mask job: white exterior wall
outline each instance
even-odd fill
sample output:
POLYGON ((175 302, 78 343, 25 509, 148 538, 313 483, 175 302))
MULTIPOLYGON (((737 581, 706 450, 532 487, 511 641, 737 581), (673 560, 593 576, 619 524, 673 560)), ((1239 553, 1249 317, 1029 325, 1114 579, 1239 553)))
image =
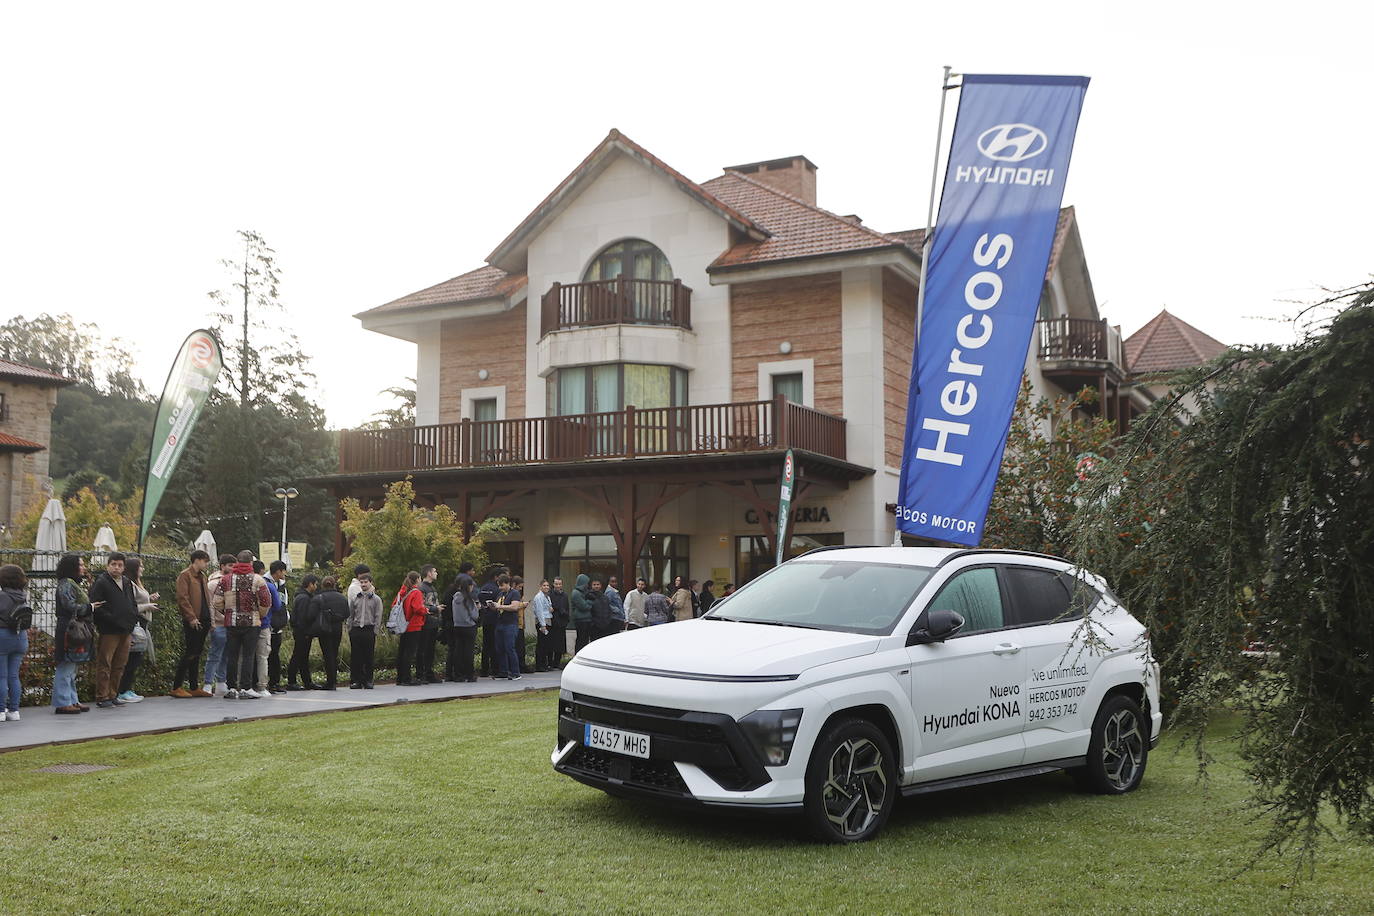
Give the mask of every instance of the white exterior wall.
POLYGON ((439 424, 440 372, 440 330, 438 321, 425 324, 417 336, 416 401, 416 425, 439 424))
MULTIPOLYGON (((841 276, 842 380, 842 413, 846 420, 847 458, 853 464, 879 469, 875 474, 852 483, 847 491, 826 493, 827 503, 843 507, 841 511, 831 510, 831 519, 839 522, 848 543, 879 545, 889 543, 895 519, 884 510, 885 503, 896 501, 897 479, 885 472, 884 349, 881 267, 843 269, 841 276)), ((818 486, 813 491, 814 495, 826 489, 818 486)))
POLYGON ((721 216, 696 201, 665 177, 622 155, 614 160, 531 241, 528 250, 527 417, 546 415, 545 375, 555 367, 621 360, 663 362, 689 368, 689 399, 694 404, 729 402, 730 398, 729 287, 711 285, 705 268, 729 246, 728 225, 721 216), (561 332, 540 346, 541 298, 553 283, 579 283, 590 260, 606 246, 626 238, 641 238, 659 247, 667 257, 675 277, 692 289, 692 334, 669 328, 594 328, 561 332))

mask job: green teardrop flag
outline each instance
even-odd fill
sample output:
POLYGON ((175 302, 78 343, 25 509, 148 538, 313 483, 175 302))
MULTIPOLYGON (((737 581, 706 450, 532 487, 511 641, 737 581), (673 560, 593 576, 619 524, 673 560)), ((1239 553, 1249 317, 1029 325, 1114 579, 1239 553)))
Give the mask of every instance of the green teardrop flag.
POLYGON ((161 398, 151 439, 138 544, 140 553, 143 540, 162 496, 223 367, 223 358, 220 344, 211 331, 201 329, 191 333, 184 342, 170 372, 161 398))

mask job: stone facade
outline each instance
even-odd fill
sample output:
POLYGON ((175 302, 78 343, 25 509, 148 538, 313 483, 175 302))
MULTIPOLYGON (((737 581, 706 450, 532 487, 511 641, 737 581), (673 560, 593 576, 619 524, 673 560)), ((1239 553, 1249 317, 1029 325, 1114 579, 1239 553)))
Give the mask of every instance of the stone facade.
POLYGON ((0 393, 4 402, 4 416, 0 420, 0 434, 34 442, 43 446, 41 450, 31 452, 7 447, 0 449, 0 526, 9 527, 30 505, 49 498, 52 488, 49 472, 49 446, 51 435, 51 416, 56 403, 58 386, 0 375, 0 393))

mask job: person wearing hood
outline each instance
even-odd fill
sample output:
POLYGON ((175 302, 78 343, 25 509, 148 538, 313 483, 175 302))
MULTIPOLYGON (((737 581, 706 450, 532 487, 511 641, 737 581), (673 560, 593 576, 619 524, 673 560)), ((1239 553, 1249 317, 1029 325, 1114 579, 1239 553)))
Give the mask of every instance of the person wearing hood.
POLYGON ((571 617, 576 633, 574 652, 579 652, 593 639, 592 620, 592 600, 590 590, 590 577, 586 574, 579 574, 575 582, 574 589, 570 595, 571 617))
POLYGON ((338 589, 338 580, 330 575, 322 580, 319 592, 312 596, 308 614, 313 625, 313 631, 319 640, 324 668, 325 683, 316 689, 333 691, 337 687, 338 652, 342 637, 344 623, 350 616, 349 600, 338 589))
POLYGON ((228 689, 225 694, 226 699, 258 699, 262 696, 254 690, 254 673, 260 629, 272 605, 271 594, 264 578, 253 571, 253 553, 243 549, 227 575, 222 576, 212 596, 211 614, 227 631, 225 651, 228 689))
POLYGON ((477 629, 480 619, 475 583, 470 574, 473 567, 471 563, 464 563, 458 576, 453 585, 453 596, 451 600, 451 625, 449 629, 452 639, 449 651, 454 665, 452 681, 475 683, 477 679, 474 669, 474 657, 477 629))
POLYGON ((100 708, 122 707, 127 704, 116 695, 128 657, 133 629, 138 619, 138 605, 132 581, 124 575, 126 558, 123 553, 113 552, 107 557, 105 570, 96 578, 89 595, 94 611, 96 628, 99 635, 96 659, 96 705, 100 708))

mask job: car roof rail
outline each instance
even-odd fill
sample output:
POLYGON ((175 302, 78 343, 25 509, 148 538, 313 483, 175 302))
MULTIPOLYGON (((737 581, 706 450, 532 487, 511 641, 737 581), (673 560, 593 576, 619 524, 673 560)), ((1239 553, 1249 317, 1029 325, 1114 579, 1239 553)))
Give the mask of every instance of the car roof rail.
POLYGON ((1052 560, 1076 565, 1065 557, 1037 552, 1011 549, 989 548, 970 548, 956 551, 948 555, 937 564, 937 568, 942 567, 953 560, 967 556, 994 554, 1002 555, 1023 556, 1052 560))
POLYGON ((859 549, 862 547, 872 545, 823 545, 811 549, 800 555, 791 559, 796 559, 818 553, 829 551, 849 549, 859 549))

